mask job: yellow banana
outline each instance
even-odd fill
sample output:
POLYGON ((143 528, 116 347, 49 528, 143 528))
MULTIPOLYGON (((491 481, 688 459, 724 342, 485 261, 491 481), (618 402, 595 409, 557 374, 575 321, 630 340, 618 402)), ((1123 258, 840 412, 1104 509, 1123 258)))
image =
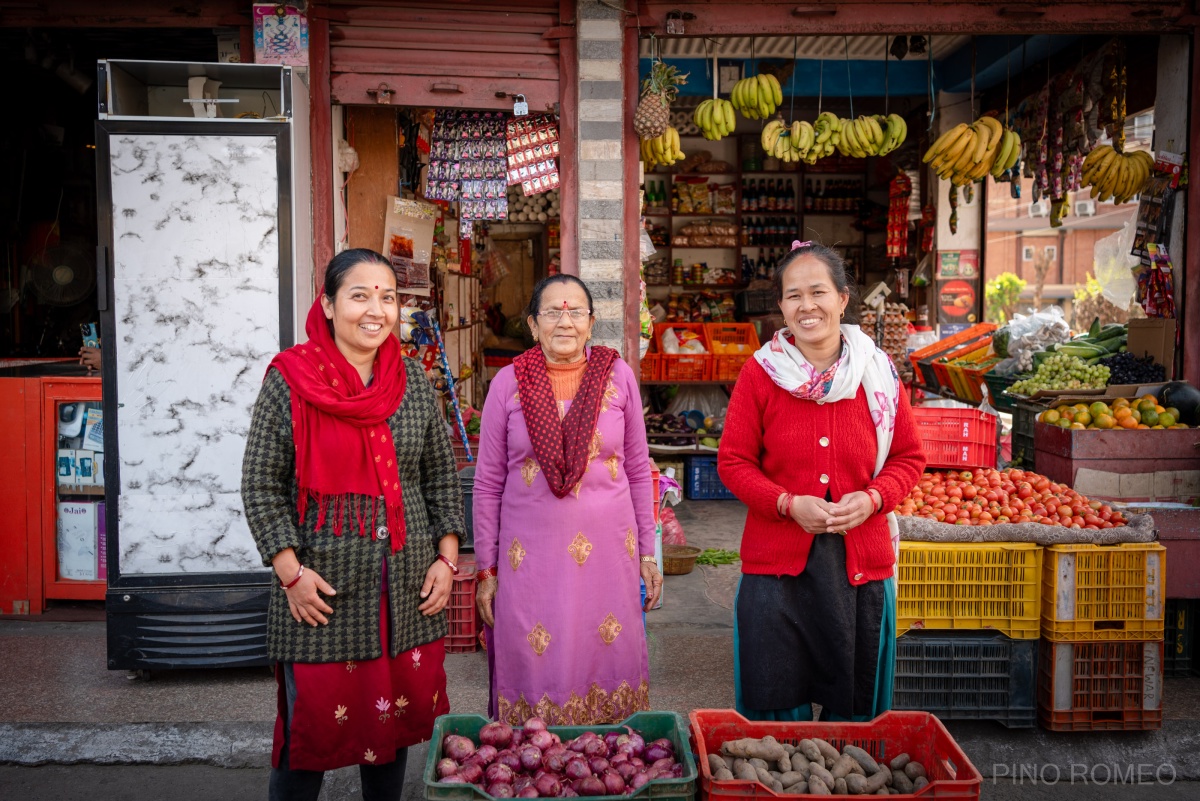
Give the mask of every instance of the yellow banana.
POLYGON ((992 136, 992 129, 985 125, 976 125, 975 130, 977 137, 971 160, 977 164, 982 160, 989 144, 989 141, 992 136))
POLYGON ((1002 173, 1006 162, 1013 146, 1013 136, 1011 131, 1005 131, 1001 138, 1001 143, 991 168, 991 174, 994 178, 998 178, 1002 173))
POLYGON ((938 138, 927 150, 922 159, 924 163, 929 163, 936 155, 944 150, 946 146, 951 144, 961 138, 968 129, 968 125, 964 123, 960 123, 952 128, 942 133, 938 138))
POLYGON ((777 108, 782 102, 782 88, 778 80, 774 75, 768 74, 767 77, 773 93, 773 103, 777 108))

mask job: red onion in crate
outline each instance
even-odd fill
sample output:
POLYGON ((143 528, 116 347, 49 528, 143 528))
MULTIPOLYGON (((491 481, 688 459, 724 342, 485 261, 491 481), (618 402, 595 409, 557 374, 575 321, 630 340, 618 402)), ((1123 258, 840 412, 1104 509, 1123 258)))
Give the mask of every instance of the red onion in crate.
POLYGON ((510 745, 513 737, 513 728, 506 723, 502 722, 492 722, 485 725, 480 729, 479 738, 481 744, 494 746, 498 749, 504 749, 510 745))
POLYGON ((588 765, 594 775, 599 775, 601 774, 610 767, 608 760, 602 757, 596 756, 588 759, 588 765))
POLYGON ((496 798, 513 798, 515 794, 511 784, 503 783, 489 785, 486 792, 490 795, 496 798))
POLYGON ((498 753, 494 762, 508 766, 514 773, 522 769, 522 764, 518 754, 510 749, 504 749, 498 753))
POLYGON ((536 778, 535 783, 535 787, 541 797, 560 797, 562 793, 562 786, 559 780, 556 776, 546 773, 536 778))
POLYGON ((502 784, 511 784, 514 777, 514 771, 507 765, 498 761, 488 765, 485 774, 486 781, 489 785, 502 784))
POLYGON ((447 757, 438 761, 436 767, 436 771, 439 778, 444 778, 458 773, 458 765, 454 760, 447 757))
POLYGON ((498 753, 498 749, 490 745, 480 745, 474 756, 481 760, 484 765, 490 764, 495 760, 498 753))
POLYGON ((534 786, 530 785, 525 787, 516 793, 516 798, 538 798, 540 795, 534 786))
POLYGON ((443 751, 446 756, 452 759, 457 763, 461 763, 470 756, 476 752, 476 747, 471 739, 460 735, 452 734, 446 736, 443 741, 443 751))
POLYGON ((581 797, 600 796, 605 794, 606 790, 604 782, 599 778, 595 776, 589 776, 580 780, 577 787, 575 788, 581 797))
POLYGON ((484 773, 483 767, 477 763, 472 762, 461 765, 456 775, 460 777, 468 783, 477 784, 483 779, 484 773))
POLYGON ((526 736, 536 731, 544 731, 548 728, 545 722, 541 717, 534 716, 526 720, 523 727, 526 736))
POLYGON ((526 738, 526 742, 539 748, 544 752, 555 744, 552 737, 548 731, 542 730, 533 733, 526 738))
POLYGON ((591 775, 591 771, 586 761, 579 756, 568 761, 564 770, 564 774, 566 778, 573 781, 582 779, 591 775))
POLYGON ((605 771, 601 777, 605 787, 607 795, 621 795, 625 793, 626 788, 626 784, 624 780, 616 771, 610 769, 605 771))
POLYGON ((517 755, 521 768, 527 771, 535 771, 541 764, 543 755, 541 750, 530 744, 526 744, 521 747, 517 755))

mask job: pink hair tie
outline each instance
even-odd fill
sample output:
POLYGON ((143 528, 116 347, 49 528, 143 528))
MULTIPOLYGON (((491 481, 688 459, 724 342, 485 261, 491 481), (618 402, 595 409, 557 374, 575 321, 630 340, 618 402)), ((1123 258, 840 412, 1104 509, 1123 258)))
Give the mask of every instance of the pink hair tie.
POLYGON ((793 241, 791 245, 791 251, 801 248, 811 246, 813 242, 809 241, 800 242, 802 241, 793 241))

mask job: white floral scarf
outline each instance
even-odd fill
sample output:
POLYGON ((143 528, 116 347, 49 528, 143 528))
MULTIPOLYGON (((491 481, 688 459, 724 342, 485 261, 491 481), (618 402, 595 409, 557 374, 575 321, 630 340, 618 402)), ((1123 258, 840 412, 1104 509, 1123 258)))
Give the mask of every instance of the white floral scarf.
MULTIPOLYGON (((794 338, 788 328, 779 329, 770 340, 755 352, 755 358, 775 384, 797 398, 823 403, 851 399, 856 396, 859 385, 863 387, 877 435, 877 455, 873 475, 880 473, 890 453, 899 404, 900 380, 891 359, 856 325, 841 324, 842 351, 837 361, 825 371, 818 373, 794 344, 794 338)), ((894 550, 898 558, 899 536, 898 524, 894 512, 888 512, 887 519, 894 550)))

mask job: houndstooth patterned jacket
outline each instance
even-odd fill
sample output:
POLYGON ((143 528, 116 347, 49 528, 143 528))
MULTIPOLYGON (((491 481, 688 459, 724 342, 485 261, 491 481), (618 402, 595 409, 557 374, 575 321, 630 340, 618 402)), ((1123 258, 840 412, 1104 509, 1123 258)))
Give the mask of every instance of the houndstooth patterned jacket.
MULTIPOLYGON (((322 663, 376 658, 382 655, 379 618, 385 557, 390 600, 389 623, 391 657, 447 635, 446 615, 426 616, 418 611, 420 591, 442 535, 464 531, 463 502, 452 449, 433 389, 418 362, 406 358, 407 386, 400 405, 388 422, 395 443, 405 510, 407 536, 404 548, 391 555, 390 540, 377 540, 348 529, 340 536, 334 535, 330 518, 319 531, 313 531, 316 509, 310 505, 305 525, 298 525, 295 458, 290 409, 290 388, 278 372, 270 369, 255 404, 243 463, 242 496, 249 527, 266 566, 279 551, 293 546, 301 563, 324 578, 338 593, 325 599, 334 610, 327 625, 314 627, 293 620, 283 589, 274 582, 268 612, 268 656, 283 662, 322 663)), ((381 504, 376 525, 383 523, 385 514, 381 504)))

